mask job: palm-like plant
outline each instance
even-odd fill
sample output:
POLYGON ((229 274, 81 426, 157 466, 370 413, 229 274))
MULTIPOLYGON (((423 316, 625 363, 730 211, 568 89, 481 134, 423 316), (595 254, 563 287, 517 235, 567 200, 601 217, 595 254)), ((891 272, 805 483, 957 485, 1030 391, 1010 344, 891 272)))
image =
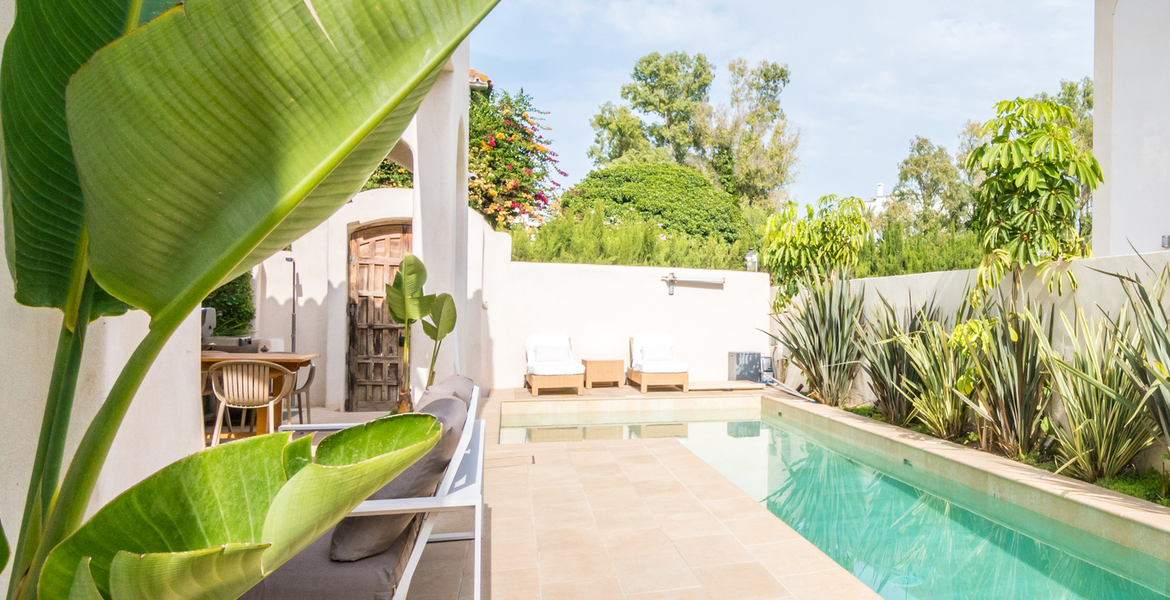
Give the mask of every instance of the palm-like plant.
POLYGON ((1046 315, 1043 307, 1033 311, 1025 305, 1023 313, 1003 309, 997 318, 991 320, 990 335, 967 349, 973 358, 977 381, 974 400, 965 395, 961 396, 988 425, 992 441, 981 435, 981 442, 997 444, 1009 456, 1026 456, 1036 451, 1044 437, 1041 425, 1051 400, 1050 373, 1045 363, 1043 349, 1051 343, 1053 327, 1050 307, 1046 315))
POLYGON ((913 407, 912 416, 922 422, 930 434, 943 439, 955 439, 963 432, 968 420, 968 406, 958 389, 961 379, 968 369, 970 359, 958 346, 940 323, 932 321, 924 324, 921 330, 914 334, 903 334, 899 339, 899 344, 904 350, 917 374, 917 380, 905 380, 905 386, 900 390, 913 407))
POLYGON ((864 320, 864 291, 853 294, 848 276, 835 272, 826 278, 811 277, 805 280, 802 294, 797 297, 786 312, 775 316, 779 333, 774 339, 789 351, 792 363, 798 366, 805 376, 814 398, 830 406, 840 406, 848 396, 861 364, 861 331, 864 320))
POLYGON ((1115 320, 1102 319, 1091 327, 1082 310, 1078 309, 1074 326, 1062 315, 1064 325, 1075 348, 1071 360, 1065 360, 1045 344, 1044 351, 1053 380, 1061 396, 1067 423, 1056 423, 1053 434, 1059 443, 1056 452, 1063 462, 1060 469, 1089 482, 1105 477, 1113 477, 1126 468, 1137 454, 1154 443, 1154 423, 1142 408, 1143 393, 1122 363, 1126 356, 1142 354, 1142 341, 1132 334, 1127 307, 1123 309, 1115 320))
MULTIPOLYGON (((441 5, 420 0, 353 0, 342 2, 291 0, 189 1, 180 6, 149 0, 20 0, 0 71, 6 251, 19 303, 61 309, 63 324, 10 581, 8 598, 75 597, 233 598, 312 539, 311 531, 342 518, 357 497, 376 490, 438 439, 429 417, 393 418, 369 430, 335 438, 339 455, 377 466, 349 471, 357 480, 333 483, 354 493, 308 492, 314 502, 296 502, 268 523, 265 504, 246 505, 247 516, 220 510, 216 497, 190 491, 224 484, 228 473, 243 472, 240 490, 296 494, 321 486, 319 469, 307 462, 308 448, 276 435, 278 451, 263 443, 226 446, 175 464, 170 483, 151 487, 151 501, 180 511, 164 527, 134 528, 140 506, 114 502, 105 510, 100 531, 82 525, 97 479, 131 400, 165 342, 205 296, 318 225, 357 192, 404 131, 453 51, 498 0, 449 0, 441 5), (62 480, 61 470, 86 325, 98 317, 120 314, 133 307, 150 313, 151 325, 85 433, 62 480), (278 458, 279 473, 252 467, 266 452, 278 458), (195 463, 226 457, 236 468, 200 469, 195 463), (213 532, 203 517, 225 519, 225 526, 213 532), (132 541, 107 534, 112 531, 134 532, 132 541), (181 584, 170 576, 201 575, 181 584)), ((345 466, 317 452, 320 469, 345 466)))
POLYGON ((871 318, 863 330, 862 352, 866 360, 863 367, 869 376, 869 386, 875 397, 875 407, 887 423, 903 426, 909 421, 913 407, 903 392, 908 382, 919 382, 920 378, 904 346, 898 343, 898 338, 905 334, 914 334, 922 330, 927 322, 938 320, 940 311, 930 302, 923 306, 914 307, 912 301, 900 318, 896 309, 883 297, 879 295, 880 305, 874 310, 871 318))

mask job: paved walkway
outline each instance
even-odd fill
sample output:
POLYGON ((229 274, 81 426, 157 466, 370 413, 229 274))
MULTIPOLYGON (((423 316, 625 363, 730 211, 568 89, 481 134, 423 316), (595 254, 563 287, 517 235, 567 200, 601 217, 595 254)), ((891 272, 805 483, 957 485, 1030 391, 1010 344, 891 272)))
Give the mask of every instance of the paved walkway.
MULTIPOLYGON (((486 522, 484 597, 493 600, 666 600, 873 599, 879 597, 677 441, 664 439, 501 445, 495 443, 499 426, 499 399, 486 401, 481 416, 487 421, 488 447, 485 476, 486 522)), ((428 545, 411 589, 410 600, 461 600, 471 597, 470 542, 428 545)), ((471 524, 463 517, 452 517, 438 527, 443 531, 465 530, 471 524)))

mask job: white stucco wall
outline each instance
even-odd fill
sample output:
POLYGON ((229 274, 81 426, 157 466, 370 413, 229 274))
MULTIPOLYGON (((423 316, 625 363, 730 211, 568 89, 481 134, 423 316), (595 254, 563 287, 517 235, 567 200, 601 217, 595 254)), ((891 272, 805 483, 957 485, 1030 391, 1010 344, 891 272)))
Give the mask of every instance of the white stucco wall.
MULTIPOLYGON (((483 262, 480 283, 480 314, 472 317, 468 324, 482 326, 479 346, 480 363, 474 377, 491 388, 522 388, 526 367, 524 353, 525 341, 531 333, 562 332, 570 336, 575 356, 584 359, 621 359, 629 362, 629 337, 641 333, 664 333, 674 336, 676 357, 689 364, 691 381, 727 381, 728 351, 769 351, 767 336, 759 330, 769 328, 769 275, 737 271, 706 271, 670 268, 511 262, 511 236, 491 230, 489 224, 472 212, 469 227, 480 232, 469 236, 470 246, 481 243, 483 262), (723 287, 678 283, 672 296, 661 278, 672 272, 678 277, 695 276, 727 279, 723 287)), ((471 263, 472 275, 477 265, 473 256, 471 263)))
POLYGON ((1170 95, 1170 35, 1170 3, 1163 0, 1096 0, 1094 90, 1094 153, 1102 164, 1105 182, 1094 195, 1093 249, 1097 256, 1107 256, 1161 250, 1161 236, 1170 234, 1170 170, 1165 168, 1170 160, 1170 110, 1165 102, 1170 95))
MULTIPOLYGON (((193 315, 181 325, 148 374, 122 425, 94 494, 90 513, 154 471, 203 447, 203 428, 199 389, 199 315, 193 315)), ((5 261, 0 261, 0 341, 0 381, 4 381, 0 401, 7 435, 0 447, 0 515, 10 544, 15 544, 39 433, 61 319, 59 310, 26 308, 15 303, 12 278, 5 261)), ((139 310, 122 317, 101 319, 90 325, 67 443, 66 462, 72 456, 86 428, 128 358, 147 331, 148 316, 139 310)), ((13 0, 0 0, 0 36, 6 37, 15 11, 13 0)), ((10 574, 6 569, 0 576, 0 586, 6 587, 10 574)), ((4 235, 0 230, 0 247, 4 235)))
POLYGON ((413 190, 385 188, 361 192, 326 221, 291 245, 291 251, 279 252, 256 267, 254 281, 257 302, 256 337, 282 339, 286 350, 291 350, 292 264, 285 259, 294 257, 299 285, 297 297, 297 352, 322 354, 315 362, 317 369, 310 396, 313 405, 335 410, 343 410, 346 394, 346 356, 348 341, 348 321, 346 313, 349 266, 348 258, 350 232, 363 225, 385 221, 411 221, 415 194, 413 190))

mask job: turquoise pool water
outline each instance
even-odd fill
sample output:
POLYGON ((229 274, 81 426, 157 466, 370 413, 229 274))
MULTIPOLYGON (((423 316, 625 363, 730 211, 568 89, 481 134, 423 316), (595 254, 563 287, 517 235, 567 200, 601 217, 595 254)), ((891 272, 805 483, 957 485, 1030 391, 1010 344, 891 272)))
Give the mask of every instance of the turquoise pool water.
MULTIPOLYGON (((1044 600, 1050 599, 1161 600, 1169 597, 1058 548, 1055 541, 1038 539, 960 506, 961 498, 946 499, 915 487, 816 442, 813 434, 770 420, 761 424, 756 442, 746 444, 730 425, 725 440, 695 436, 683 442, 749 493, 755 495, 774 514, 888 600, 1044 600)), ((1083 532, 1077 533, 1024 509, 1008 505, 1004 514, 1018 514, 1030 519, 1028 531, 1052 531, 1055 540, 1077 539, 1078 546, 1098 552, 1139 554, 1083 532)), ((1144 555, 1131 557, 1134 570, 1146 574, 1154 587, 1164 586, 1166 565, 1144 555)), ((974 490, 955 488, 955 494, 975 494, 974 490)), ((746 423, 737 430, 753 432, 746 423)))

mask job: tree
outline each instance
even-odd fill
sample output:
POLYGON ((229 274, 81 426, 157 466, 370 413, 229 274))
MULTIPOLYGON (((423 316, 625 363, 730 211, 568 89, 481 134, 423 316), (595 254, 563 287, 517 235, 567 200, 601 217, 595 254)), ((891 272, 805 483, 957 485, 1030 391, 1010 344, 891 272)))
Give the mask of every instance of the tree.
POLYGON ((596 164, 608 166, 628 162, 661 162, 673 160, 668 151, 653 144, 647 134, 645 124, 631 110, 629 106, 616 106, 610 101, 601 106, 600 112, 592 118, 590 123, 594 130, 596 136, 594 145, 590 147, 587 154, 596 164))
POLYGON ((701 106, 707 103, 710 87, 714 77, 714 67, 702 53, 691 56, 683 52, 674 52, 664 56, 655 52, 639 59, 635 64, 630 83, 622 86, 621 95, 635 109, 660 120, 646 125, 646 132, 658 147, 668 148, 676 163, 682 164, 692 149, 698 146, 695 118, 701 106))
POLYGON ((819 198, 815 206, 805 206, 805 216, 801 218, 796 202, 789 202, 768 219, 762 242, 762 264, 771 272, 774 284, 780 288, 772 308, 778 312, 788 305, 799 290, 802 281, 811 277, 824 277, 835 271, 853 267, 857 262, 859 252, 871 230, 863 201, 855 197, 838 198, 835 194, 819 198))
POLYGON ((911 141, 909 156, 900 163, 898 182, 894 190, 894 205, 886 208, 896 215, 903 214, 911 232, 921 232, 934 229, 943 229, 954 231, 964 228, 970 217, 972 201, 971 190, 961 179, 959 171, 944 147, 935 145, 922 136, 917 136, 911 141))
POLYGON ((731 74, 731 100, 728 106, 704 110, 704 128, 700 130, 700 165, 727 192, 755 204, 769 198, 793 181, 798 135, 790 130, 780 103, 780 94, 789 80, 789 71, 785 65, 763 61, 753 68, 745 60, 737 59, 731 62, 728 69, 731 74))
POLYGON ((968 171, 981 170, 985 177, 977 191, 973 225, 988 256, 981 265, 974 294, 982 294, 995 287, 1006 272, 1011 271, 1013 282, 1013 308, 1020 292, 1022 269, 1030 264, 1048 273, 1050 288, 1055 280, 1058 291, 1066 275, 1075 289, 1076 281, 1071 272, 1059 268, 1061 263, 1087 255, 1089 250, 1078 228, 1079 199, 1082 188, 1095 189, 1103 179, 1101 168, 1091 152, 1080 147, 1074 141, 1075 118, 1070 109, 1051 101, 1018 99, 997 103, 997 116, 985 123, 981 131, 991 139, 972 151, 967 160, 968 171))
POLYGON ((779 193, 793 180, 798 135, 790 128, 780 105, 780 94, 790 80, 787 66, 764 60, 753 67, 741 58, 730 62, 731 94, 728 104, 711 105, 708 95, 715 71, 703 54, 674 53, 664 56, 654 53, 638 60, 630 83, 622 87, 622 95, 629 105, 604 104, 591 122, 595 132, 595 142, 588 154, 602 168, 626 162, 655 162, 667 160, 696 167, 723 190, 756 206, 770 199, 777 202, 779 193))
POLYGON ((734 242, 744 235, 748 225, 736 199, 719 189, 694 168, 669 163, 627 163, 593 171, 575 188, 562 197, 562 207, 567 211, 591 210, 599 201, 607 217, 619 219, 635 216, 648 222, 660 224, 664 229, 702 238, 714 237, 727 242, 734 242))
MULTIPOLYGON (((1085 77, 1079 81, 1061 80, 1060 91, 1052 96, 1042 92, 1033 99, 1051 101, 1069 109, 1072 119, 1061 123, 1070 129, 1073 141, 1077 147, 1086 152, 1092 152, 1093 146, 1093 80, 1089 77, 1085 77)), ((1082 184, 1078 200, 1078 226, 1080 235, 1088 240, 1091 236, 1092 224, 1092 189, 1082 184)))

